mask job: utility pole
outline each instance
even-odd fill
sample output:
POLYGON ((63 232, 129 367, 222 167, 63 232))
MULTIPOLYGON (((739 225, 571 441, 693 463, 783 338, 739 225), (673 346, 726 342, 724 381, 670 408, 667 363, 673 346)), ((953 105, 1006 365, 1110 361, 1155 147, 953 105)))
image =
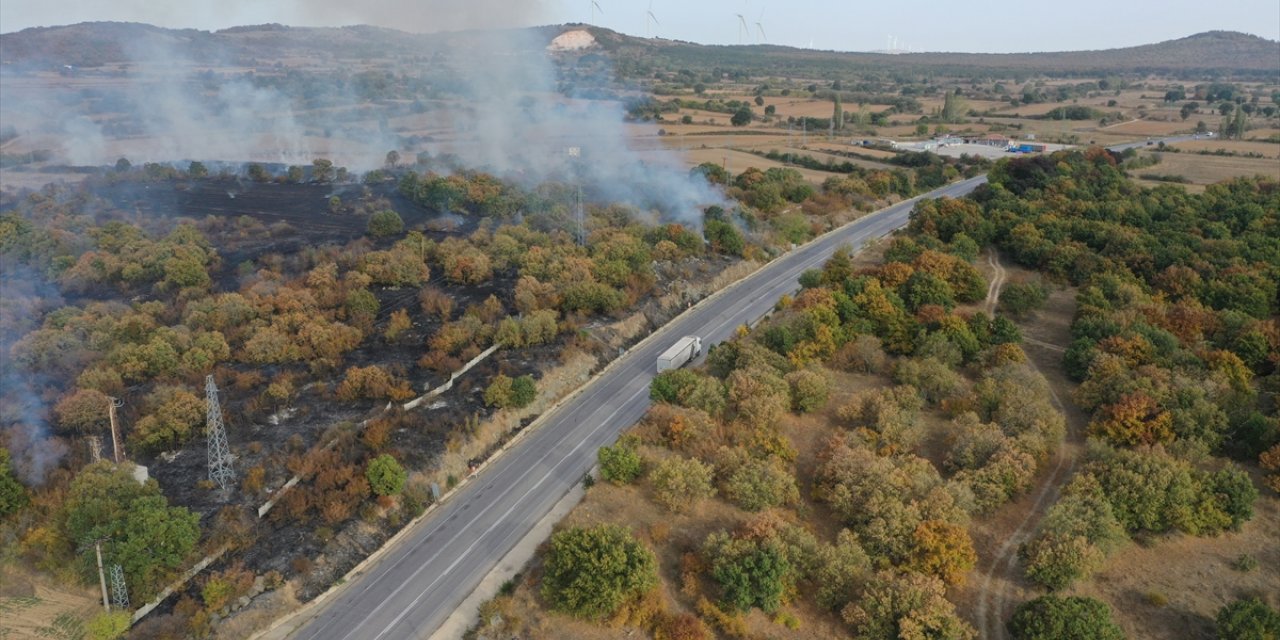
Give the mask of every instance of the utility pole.
POLYGON ((123 445, 118 432, 116 409, 123 405, 123 401, 113 397, 109 397, 109 414, 113 444, 113 455, 115 464, 120 464, 125 456, 123 445))
POLYGON ((218 484, 221 489, 225 491, 234 477, 234 471, 232 467, 232 460, 218 400, 217 388, 212 375, 207 375, 206 381, 208 456, 209 480, 218 484))
POLYGON ((110 603, 108 599, 108 593, 106 580, 103 565, 101 549, 101 541, 99 540, 94 542, 97 565, 102 593, 103 604, 105 611, 109 613, 111 610, 110 603))

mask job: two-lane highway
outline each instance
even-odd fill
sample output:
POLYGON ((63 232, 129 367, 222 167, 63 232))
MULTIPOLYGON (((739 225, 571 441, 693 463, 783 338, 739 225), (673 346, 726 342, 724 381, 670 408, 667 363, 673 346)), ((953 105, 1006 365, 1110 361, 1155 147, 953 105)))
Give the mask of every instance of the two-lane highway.
MULTIPOLYGON (((783 255, 719 294, 707 299, 655 332, 655 336, 636 346, 569 401, 543 419, 542 424, 466 484, 372 566, 345 585, 308 617, 303 626, 288 637, 303 640, 380 640, 424 637, 435 631, 493 567, 595 463, 597 449, 613 442, 621 431, 636 422, 649 407, 648 385, 655 372, 656 357, 681 335, 700 335, 707 346, 729 339, 739 325, 756 321, 771 309, 782 295, 796 291, 800 274, 821 264, 841 245, 859 246, 905 225, 916 198, 869 215, 783 255)), ((983 176, 943 187, 920 197, 962 196, 986 180, 983 176)))

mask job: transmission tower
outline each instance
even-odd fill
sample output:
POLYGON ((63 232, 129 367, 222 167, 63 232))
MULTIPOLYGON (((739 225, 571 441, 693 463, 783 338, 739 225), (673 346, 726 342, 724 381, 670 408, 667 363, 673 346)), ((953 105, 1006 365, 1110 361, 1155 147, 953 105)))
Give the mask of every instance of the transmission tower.
POLYGON ((129 611, 129 598, 123 571, 121 565, 117 564, 112 564, 108 572, 110 582, 111 600, 111 604, 114 609, 118 611, 129 611))
POLYGON ((212 375, 207 375, 206 382, 207 425, 208 449, 208 465, 210 481, 217 483, 221 489, 226 490, 235 476, 232 466, 232 460, 218 399, 218 392, 212 375))

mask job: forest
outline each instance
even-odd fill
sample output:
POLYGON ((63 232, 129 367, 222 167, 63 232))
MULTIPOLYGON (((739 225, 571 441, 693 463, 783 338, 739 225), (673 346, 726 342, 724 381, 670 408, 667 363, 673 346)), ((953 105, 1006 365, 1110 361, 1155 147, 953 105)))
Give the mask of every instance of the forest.
MULTIPOLYGON (((1014 639, 1125 638, 1107 603, 1068 591, 1128 544, 1156 546, 1175 535, 1210 536, 1240 529, 1253 518, 1255 501, 1280 489, 1280 433, 1276 402, 1279 358, 1280 184, 1262 177, 1232 180, 1193 196, 1176 187, 1141 188, 1130 182, 1110 152, 1095 149, 998 162, 987 185, 967 198, 918 202, 907 231, 886 244, 880 264, 861 264, 842 251, 802 278, 800 294, 780 300, 770 320, 711 350, 704 367, 663 372, 650 385, 654 405, 642 421, 599 454, 599 482, 588 477, 586 501, 565 520, 537 562, 483 609, 474 638, 537 637, 553 628, 592 638, 602 629, 641 628, 656 638, 773 637, 971 638, 978 632, 950 599, 973 573, 978 559, 970 527, 1037 484, 1064 437, 1063 415, 1050 403, 1048 386, 1022 349, 1016 322, 1044 301, 1045 283, 1012 283, 994 318, 979 307, 989 285, 973 264, 983 250, 993 249, 1042 274, 1049 286, 1074 286, 1079 300, 1063 365, 1078 384, 1071 400, 1088 414, 1088 446, 1078 468, 1017 557, 1024 572, 1043 594, 1017 607, 1007 626, 1014 639)), ((1280 629, 1280 617, 1263 598, 1237 596, 1210 621, 1222 638, 1261 638, 1280 629)))

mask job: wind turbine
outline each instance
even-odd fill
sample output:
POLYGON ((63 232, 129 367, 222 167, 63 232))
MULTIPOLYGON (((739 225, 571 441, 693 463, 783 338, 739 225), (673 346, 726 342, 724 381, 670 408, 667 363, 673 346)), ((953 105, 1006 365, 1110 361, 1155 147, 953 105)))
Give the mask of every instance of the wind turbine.
POLYGON ((760 36, 761 44, 767 41, 764 30, 762 25, 762 21, 764 12, 764 8, 762 8, 760 15, 755 23, 757 27, 760 36))
POLYGON ((650 23, 661 26, 652 10, 652 0, 650 0, 647 12, 646 25, 646 29, 647 37, 652 37, 650 23))
POLYGON ((595 20, 595 14, 598 9, 601 14, 605 13, 596 0, 591 0, 591 22, 594 26, 595 20))
POLYGON ((743 44, 743 35, 744 31, 749 33, 749 29, 745 20, 745 17, 741 14, 735 14, 739 21, 739 44, 743 44))

